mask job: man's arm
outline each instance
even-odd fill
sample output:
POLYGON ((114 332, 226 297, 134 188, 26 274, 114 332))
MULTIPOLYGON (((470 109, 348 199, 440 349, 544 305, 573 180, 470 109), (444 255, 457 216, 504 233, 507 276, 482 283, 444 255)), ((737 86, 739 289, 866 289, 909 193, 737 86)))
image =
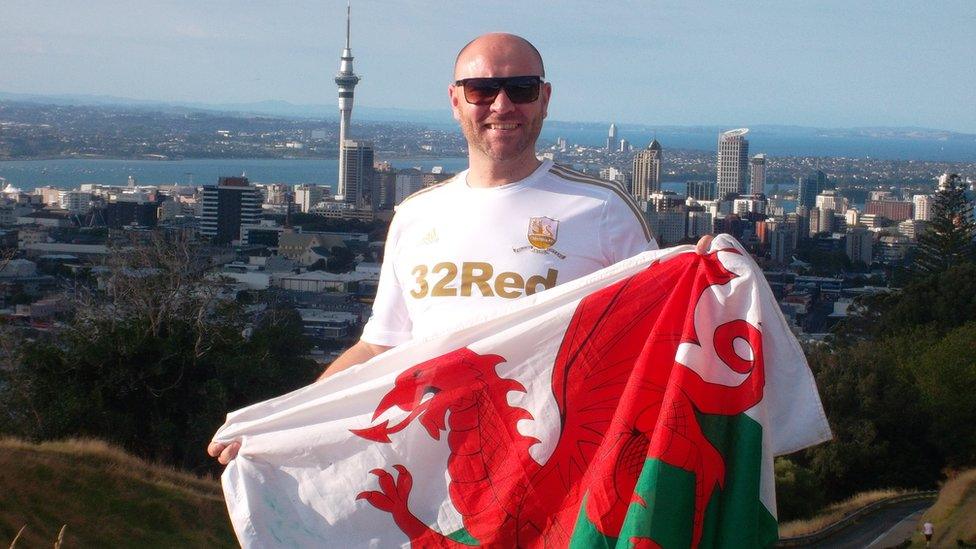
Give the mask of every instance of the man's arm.
MULTIPOLYGON (((386 346, 373 344, 360 340, 342 354, 334 361, 327 368, 316 380, 320 381, 350 367, 367 361, 391 348, 386 346)), ((236 457, 241 445, 237 440, 225 445, 214 441, 209 444, 207 451, 211 457, 217 458, 218 462, 225 465, 236 457)))
POLYGON ((360 339, 357 343, 348 349, 329 365, 325 371, 319 376, 317 380, 325 379, 354 365, 365 362, 378 355, 390 349, 391 347, 369 343, 360 339))

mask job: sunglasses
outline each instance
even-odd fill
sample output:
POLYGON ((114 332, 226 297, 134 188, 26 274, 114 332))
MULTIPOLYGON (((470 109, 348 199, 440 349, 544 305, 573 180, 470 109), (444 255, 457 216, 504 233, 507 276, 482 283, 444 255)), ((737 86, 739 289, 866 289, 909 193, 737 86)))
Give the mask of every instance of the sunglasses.
POLYGON ((492 104, 500 91, 504 89, 506 95, 511 102, 517 104, 532 103, 538 99, 543 78, 539 76, 515 76, 494 78, 487 77, 477 78, 469 78, 456 81, 453 85, 463 87, 465 100, 470 104, 483 106, 492 104))

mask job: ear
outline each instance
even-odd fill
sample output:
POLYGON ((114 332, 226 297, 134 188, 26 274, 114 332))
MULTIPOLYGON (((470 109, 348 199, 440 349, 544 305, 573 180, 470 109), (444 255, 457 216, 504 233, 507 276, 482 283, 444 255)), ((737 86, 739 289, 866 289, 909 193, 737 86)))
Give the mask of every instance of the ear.
POLYGON ((448 85, 448 92, 451 104, 452 112, 454 119, 458 121, 461 121, 460 108, 460 102, 464 98, 460 96, 464 92, 458 89, 453 83, 448 85))
POLYGON ((547 117, 548 111, 548 106, 551 95, 551 84, 548 82, 544 82, 541 91, 540 96, 540 100, 542 103, 542 114, 543 118, 547 117))

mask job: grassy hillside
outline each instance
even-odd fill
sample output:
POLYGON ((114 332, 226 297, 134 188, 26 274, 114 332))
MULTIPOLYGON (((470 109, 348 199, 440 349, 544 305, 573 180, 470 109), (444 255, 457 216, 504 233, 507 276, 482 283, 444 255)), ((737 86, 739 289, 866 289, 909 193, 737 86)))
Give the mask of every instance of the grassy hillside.
MULTIPOLYGON (((976 468, 959 474, 947 482, 940 491, 937 500, 918 522, 920 525, 927 521, 932 522, 935 528, 932 545, 936 547, 950 547, 957 546, 957 540, 961 540, 968 546, 976 545, 976 468)), ((925 547, 923 535, 917 532, 912 539, 912 547, 925 547)))
POLYGON ((62 525, 66 525, 63 547, 235 547, 236 543, 227 514, 218 482, 213 479, 203 479, 147 463, 99 441, 74 441, 34 444, 8 439, 0 439, 0 547, 9 544, 23 525, 27 525, 16 545, 21 548, 52 546, 62 525))

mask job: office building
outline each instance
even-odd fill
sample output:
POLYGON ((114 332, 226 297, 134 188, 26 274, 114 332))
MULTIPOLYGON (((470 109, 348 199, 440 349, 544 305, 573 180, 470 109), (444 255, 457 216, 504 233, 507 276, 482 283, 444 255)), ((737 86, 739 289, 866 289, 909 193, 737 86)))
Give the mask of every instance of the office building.
POLYGON ((815 199, 815 207, 822 209, 830 209, 836 212, 846 212, 848 208, 848 201, 845 197, 838 195, 836 190, 828 189, 817 195, 815 199))
POLYGON ((313 184, 299 184, 294 187, 294 201, 299 207, 301 213, 309 213, 313 207, 325 198, 330 190, 328 187, 324 187, 313 184))
POLYGON ((738 195, 747 194, 747 184, 749 159, 748 154, 748 142, 745 137, 749 130, 744 128, 724 132, 719 136, 718 145, 717 178, 717 199, 724 199, 729 195, 738 195))
POLYGON ((423 178, 421 172, 415 169, 405 169, 397 172, 395 179, 395 204, 399 204, 409 196, 423 188, 423 178))
POLYGON ((904 201, 886 200, 877 201, 871 200, 867 200, 865 204, 865 213, 881 216, 893 221, 899 222, 913 218, 913 202, 904 201))
POLYGON ((914 219, 920 221, 930 221, 932 217, 932 209, 934 198, 930 195, 914 195, 913 199, 914 213, 914 219))
POLYGON ((342 177, 342 183, 345 187, 344 193, 337 199, 358 209, 363 209, 367 203, 367 196, 372 187, 374 164, 374 150, 372 142, 367 141, 347 140, 343 142, 341 164, 343 168, 342 177))
POLYGON ((617 129, 614 123, 611 123, 609 128, 608 135, 605 146, 606 152, 613 152, 617 150, 618 142, 618 138, 617 129))
POLYGON ((829 189, 834 189, 833 185, 828 179, 824 172, 818 170, 813 173, 806 176, 802 176, 798 178, 798 186, 797 207, 801 206, 811 208, 816 207, 816 197, 829 189))
POLYGON ((790 263, 792 256, 795 251, 797 238, 795 225, 791 223, 769 223, 767 227, 767 239, 771 261, 781 265, 790 263))
POLYGON ((646 148, 635 154, 633 161, 633 188, 632 193, 636 200, 640 201, 647 200, 650 194, 661 191, 661 176, 662 148, 659 142, 654 138, 646 148))
POLYGON ((715 187, 716 183, 713 181, 688 181, 686 184, 686 195, 698 201, 711 201, 716 199, 715 187))
POLYGON ((261 217, 262 196, 258 189, 251 185, 246 177, 220 177, 217 186, 204 186, 200 227, 200 234, 211 239, 218 244, 228 244, 241 240, 241 225, 256 225, 261 217))
POLYGON ((757 154, 750 159, 749 164, 750 181, 749 194, 756 195, 761 194, 765 194, 766 170, 766 159, 765 154, 757 154))
POLYGON ((853 262, 861 262, 868 266, 872 263, 874 234, 870 231, 864 228, 849 228, 846 232, 846 236, 845 249, 847 257, 853 262))

